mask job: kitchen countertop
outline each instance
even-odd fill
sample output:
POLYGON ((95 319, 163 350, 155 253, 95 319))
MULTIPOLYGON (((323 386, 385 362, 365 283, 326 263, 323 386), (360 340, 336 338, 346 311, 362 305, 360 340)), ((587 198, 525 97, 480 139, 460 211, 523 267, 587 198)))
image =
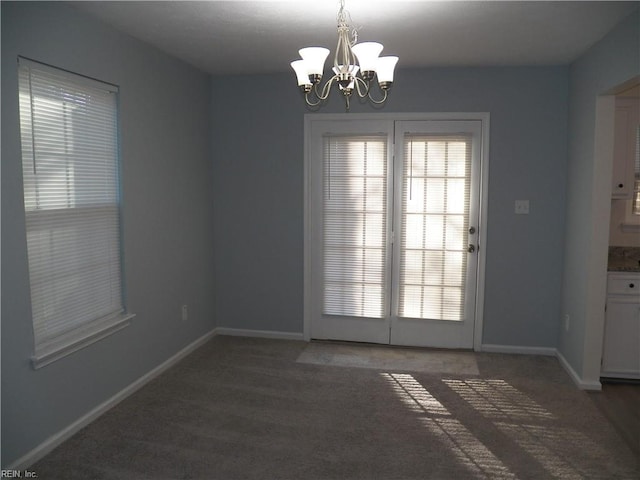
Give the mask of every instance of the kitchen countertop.
POLYGON ((640 247, 627 247, 609 246, 608 267, 608 272, 640 272, 640 247))

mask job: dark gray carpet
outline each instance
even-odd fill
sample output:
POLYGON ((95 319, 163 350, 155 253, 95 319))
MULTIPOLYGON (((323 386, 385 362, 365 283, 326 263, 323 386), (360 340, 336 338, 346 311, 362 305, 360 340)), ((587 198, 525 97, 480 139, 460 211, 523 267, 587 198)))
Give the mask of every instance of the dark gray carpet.
POLYGON ((478 479, 482 478, 541 479, 639 479, 638 459, 590 401, 587 394, 576 389, 555 358, 493 354, 475 354, 479 375, 332 366, 296 362, 308 344, 301 342, 229 337, 218 337, 95 421, 31 468, 42 479, 478 479))

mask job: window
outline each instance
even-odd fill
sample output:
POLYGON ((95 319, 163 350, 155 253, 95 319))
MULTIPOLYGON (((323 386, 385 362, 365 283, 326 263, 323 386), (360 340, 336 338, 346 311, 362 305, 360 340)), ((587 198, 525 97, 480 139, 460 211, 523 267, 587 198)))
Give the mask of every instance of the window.
POLYGON ((121 277, 117 121, 117 87, 21 58, 19 62, 19 95, 25 213, 35 351, 32 364, 38 368, 126 326, 131 316, 124 314, 121 277))

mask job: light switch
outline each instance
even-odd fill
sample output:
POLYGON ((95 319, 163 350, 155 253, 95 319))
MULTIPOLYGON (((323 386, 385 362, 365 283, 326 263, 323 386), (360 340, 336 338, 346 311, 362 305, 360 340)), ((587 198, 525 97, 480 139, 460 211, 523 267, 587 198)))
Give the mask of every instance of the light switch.
POLYGON ((529 214, 529 200, 516 200, 515 203, 515 214, 529 214))

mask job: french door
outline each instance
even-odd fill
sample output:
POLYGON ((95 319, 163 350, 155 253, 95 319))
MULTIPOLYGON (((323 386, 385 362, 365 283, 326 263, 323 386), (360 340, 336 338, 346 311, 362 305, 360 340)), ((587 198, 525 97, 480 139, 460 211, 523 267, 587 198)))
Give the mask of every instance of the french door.
POLYGON ((308 210, 308 312, 311 338, 346 340, 387 344, 463 348, 473 347, 476 305, 480 198, 480 170, 483 126, 481 120, 431 120, 353 119, 350 115, 347 120, 314 120, 308 123, 308 210))

